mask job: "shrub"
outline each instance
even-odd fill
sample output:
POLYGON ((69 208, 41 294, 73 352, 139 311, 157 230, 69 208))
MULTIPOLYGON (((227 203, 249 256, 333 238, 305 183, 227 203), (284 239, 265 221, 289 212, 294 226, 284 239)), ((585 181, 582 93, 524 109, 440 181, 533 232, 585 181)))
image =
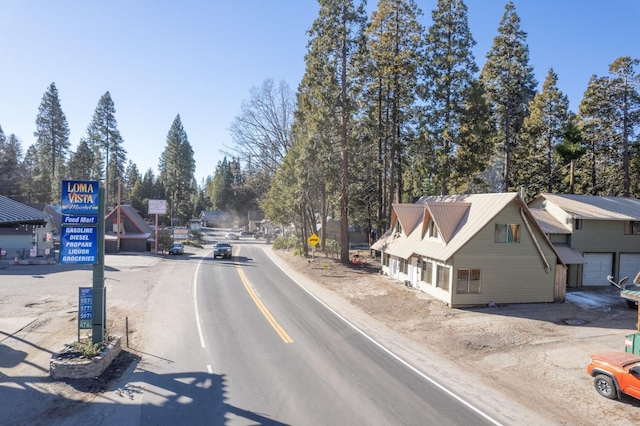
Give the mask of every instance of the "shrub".
POLYGON ((106 343, 102 342, 94 344, 91 343, 87 340, 82 340, 79 342, 75 342, 71 345, 75 351, 76 351, 81 355, 87 358, 93 358, 99 355, 106 347, 106 343))

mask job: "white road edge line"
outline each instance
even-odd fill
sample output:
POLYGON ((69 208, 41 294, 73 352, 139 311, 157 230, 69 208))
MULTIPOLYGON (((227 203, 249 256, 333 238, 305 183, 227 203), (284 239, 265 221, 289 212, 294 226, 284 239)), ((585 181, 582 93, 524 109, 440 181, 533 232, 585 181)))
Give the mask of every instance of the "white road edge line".
POLYGON ((495 425, 502 426, 502 424, 459 396, 454 393, 433 379, 426 375, 377 341, 337 312, 299 283, 277 262, 273 260, 272 255, 265 250, 263 250, 282 271, 297 285, 323 306, 363 336, 375 345, 391 356, 399 362, 453 398, 495 425))
POLYGON ((207 347, 205 345, 204 337, 200 320, 198 307, 197 288, 197 284, 200 266, 202 262, 206 257, 206 255, 200 259, 198 263, 195 274, 193 282, 193 290, 194 310, 197 328, 200 340, 201 346, 203 348, 207 347))

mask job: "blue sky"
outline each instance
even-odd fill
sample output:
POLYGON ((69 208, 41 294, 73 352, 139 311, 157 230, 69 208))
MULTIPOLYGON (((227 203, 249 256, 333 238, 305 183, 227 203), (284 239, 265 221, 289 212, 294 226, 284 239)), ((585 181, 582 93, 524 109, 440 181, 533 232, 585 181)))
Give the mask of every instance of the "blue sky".
MULTIPOLYGON (((0 125, 7 136, 13 133, 21 140, 24 152, 34 142, 35 121, 41 98, 51 83, 55 81, 69 126, 72 150, 84 135, 100 97, 109 90, 116 108, 116 117, 128 156, 143 174, 150 167, 156 174, 159 156, 166 146, 166 134, 178 113, 195 154, 197 183, 214 173, 216 164, 224 157, 220 151, 232 145, 229 128, 252 87, 259 87, 266 78, 286 82, 294 92, 303 75, 308 30, 317 15, 318 6, 315 0, 212 0, 171 2, 163 0, 111 0, 107 2, 59 0, 0 0, 0 125)), ((530 60, 540 86, 551 66, 558 75, 560 89, 569 97, 571 110, 576 110, 591 75, 608 75, 608 65, 621 55, 640 59, 640 0, 513 0, 523 28, 528 35, 530 60)), ((466 0, 470 28, 477 43, 474 53, 480 69, 493 42, 507 0, 466 0)), ((437 0, 415 0, 423 12, 422 23, 428 28, 437 0)), ((370 0, 367 8, 370 13, 378 2, 370 0)))

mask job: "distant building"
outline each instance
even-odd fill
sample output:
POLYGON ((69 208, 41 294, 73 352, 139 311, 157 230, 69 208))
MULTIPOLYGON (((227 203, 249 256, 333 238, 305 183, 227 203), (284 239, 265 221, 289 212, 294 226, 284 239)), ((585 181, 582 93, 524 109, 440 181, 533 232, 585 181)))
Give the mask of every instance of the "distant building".
POLYGON ((39 258, 53 258, 53 238, 50 222, 51 216, 38 209, 0 195, 0 260, 7 261, 13 261, 16 257, 20 260, 39 258))
POLYGON ((120 210, 120 251, 133 252, 141 252, 150 251, 154 236, 152 228, 144 220, 132 206, 127 204, 123 204, 111 210, 105 219, 105 253, 116 253, 118 240, 118 210, 120 210))

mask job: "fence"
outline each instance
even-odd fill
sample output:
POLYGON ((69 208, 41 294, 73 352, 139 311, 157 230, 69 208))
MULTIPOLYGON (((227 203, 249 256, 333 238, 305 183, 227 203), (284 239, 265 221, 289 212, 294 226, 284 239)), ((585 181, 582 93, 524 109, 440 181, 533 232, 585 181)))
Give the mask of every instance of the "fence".
POLYGON ((0 261, 5 261, 7 260, 12 261, 17 258, 19 260, 25 260, 37 258, 42 258, 46 260, 55 259, 55 251, 52 249, 48 249, 48 254, 46 249, 6 249, 0 248, 0 261))

